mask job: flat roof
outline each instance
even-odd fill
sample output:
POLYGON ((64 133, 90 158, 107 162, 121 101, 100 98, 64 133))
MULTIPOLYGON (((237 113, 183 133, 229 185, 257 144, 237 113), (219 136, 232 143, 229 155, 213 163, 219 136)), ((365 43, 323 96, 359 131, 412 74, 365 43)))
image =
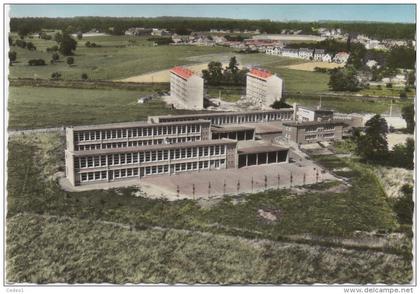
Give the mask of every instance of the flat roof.
POLYGON ((294 122, 284 122, 283 124, 287 126, 293 126, 297 127, 304 126, 308 126, 327 125, 347 125, 347 123, 345 121, 341 120, 330 120, 328 121, 312 121, 298 122, 292 121, 294 122))
POLYGON ((280 108, 282 109, 261 110, 256 110, 237 112, 212 112, 197 114, 174 115, 172 115, 150 116, 149 118, 178 118, 199 117, 220 116, 238 115, 255 114, 276 113, 289 112, 293 112, 293 108, 280 108))
POLYGON ((274 121, 270 121, 272 122, 258 123, 246 123, 241 125, 243 126, 253 128, 255 128, 255 133, 258 134, 264 134, 281 133, 283 129, 282 128, 282 123, 284 122, 274 121))
POLYGON ((210 120, 196 119, 198 120, 190 121, 169 122, 153 123, 145 121, 126 122, 118 123, 113 123, 105 124, 91 125, 73 126, 67 128, 73 128, 74 131, 95 130, 106 129, 129 128, 132 127, 144 127, 161 126, 172 125, 195 124, 200 124, 205 123, 210 124, 210 120))
POLYGON ((211 127, 211 131, 215 133, 229 132, 242 131, 252 130, 256 129, 254 127, 242 126, 222 125, 218 126, 213 126, 211 127))
POLYGON ((289 150, 290 149, 279 145, 269 144, 253 144, 251 145, 240 147, 238 147, 238 154, 250 154, 259 153, 272 152, 289 150))
POLYGON ((93 155, 105 154, 124 153, 140 151, 162 150, 179 148, 183 148, 204 146, 226 144, 237 144, 237 140, 227 139, 221 139, 217 140, 211 140, 199 141, 187 142, 171 144, 163 144, 149 145, 129 147, 119 148, 99 149, 91 150, 75 151, 72 153, 76 156, 93 155))

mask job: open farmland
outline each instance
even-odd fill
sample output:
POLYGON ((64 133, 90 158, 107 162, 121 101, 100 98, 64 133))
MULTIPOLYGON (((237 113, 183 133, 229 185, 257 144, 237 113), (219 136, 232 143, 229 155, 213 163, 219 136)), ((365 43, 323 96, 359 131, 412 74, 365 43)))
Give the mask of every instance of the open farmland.
MULTIPOLYGON (((338 112, 349 113, 376 113, 380 114, 388 112, 390 107, 391 101, 390 99, 384 99, 368 100, 360 98, 348 97, 347 98, 344 94, 343 97, 322 97, 322 107, 328 109, 332 109, 338 112)), ((315 95, 301 97, 297 95, 293 95, 288 96, 287 101, 288 104, 296 103, 300 105, 314 107, 318 106, 320 102, 320 98, 315 95)), ((396 100, 393 104, 393 112, 399 113, 402 107, 411 103, 411 101, 401 100, 396 100)))
POLYGON ((55 64, 50 64, 52 53, 47 53, 46 48, 58 44, 53 41, 48 41, 36 38, 25 40, 33 42, 37 49, 36 51, 30 51, 16 46, 12 48, 17 52, 17 63, 10 67, 10 78, 50 78, 52 72, 60 72, 63 79, 80 79, 82 73, 86 73, 90 79, 105 80, 109 80, 122 79, 137 75, 166 69, 176 65, 193 64, 194 62, 187 60, 187 57, 211 54, 232 52, 232 49, 224 47, 171 46, 153 46, 152 42, 148 41, 143 37, 117 36, 99 36, 97 37, 87 37, 79 40, 74 56, 75 62, 73 66, 68 66, 65 60, 66 57, 60 56, 60 61, 55 64), (45 60, 48 65, 42 66, 27 66, 28 59, 41 58, 45 60), (94 42, 101 47, 92 48, 88 48, 84 45, 86 41, 94 42))
POLYGON ((62 88, 55 88, 11 87, 9 90, 9 102, 8 106, 9 116, 9 129, 26 129, 87 124, 110 123, 130 121, 146 120, 148 115, 177 114, 188 112, 184 110, 171 110, 166 107, 164 102, 158 99, 145 104, 137 104, 137 100, 138 96, 153 94, 153 89, 141 91, 116 89, 110 90, 101 90, 62 88))

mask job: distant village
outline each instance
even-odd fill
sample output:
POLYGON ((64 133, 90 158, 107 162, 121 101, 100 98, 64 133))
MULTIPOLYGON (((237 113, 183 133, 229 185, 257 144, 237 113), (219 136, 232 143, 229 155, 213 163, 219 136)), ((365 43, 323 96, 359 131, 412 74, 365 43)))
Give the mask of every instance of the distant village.
MULTIPOLYGON (((234 48, 240 53, 264 53, 268 55, 292 58, 303 59, 310 61, 333 63, 340 65, 345 65, 350 57, 349 52, 340 51, 338 52, 328 52, 324 49, 310 48, 288 48, 288 45, 294 42, 319 42, 325 40, 334 40, 344 42, 349 39, 349 33, 343 33, 341 29, 334 29, 320 28, 316 30, 314 35, 303 35, 301 30, 284 30, 279 34, 265 34, 260 32, 260 30, 222 30, 212 29, 208 32, 193 32, 189 35, 179 35, 170 31, 165 29, 133 27, 128 29, 124 34, 131 36, 148 36, 161 38, 163 37, 172 39, 170 45, 211 46, 222 46, 234 48), (238 38, 227 38, 230 36, 241 36, 238 38), (248 38, 240 38, 244 36, 248 38)), ((363 44, 366 49, 371 50, 387 51, 396 46, 415 46, 415 40, 396 40, 390 39, 378 40, 370 38, 364 35, 359 34, 350 37, 350 42, 363 44)), ((404 85, 407 81, 407 73, 400 73, 392 77, 383 78, 380 84, 389 84, 404 85)), ((367 68, 372 69, 381 67, 381 63, 373 57, 364 61, 367 68)))

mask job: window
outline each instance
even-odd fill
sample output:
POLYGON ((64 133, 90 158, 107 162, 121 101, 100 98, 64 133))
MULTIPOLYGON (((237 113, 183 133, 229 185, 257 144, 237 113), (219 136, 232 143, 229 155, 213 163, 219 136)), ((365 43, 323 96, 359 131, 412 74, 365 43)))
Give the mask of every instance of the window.
POLYGON ((82 173, 81 176, 81 181, 86 181, 87 179, 87 174, 86 173, 82 173))
POLYGON ((80 158, 80 166, 81 168, 85 168, 87 166, 87 162, 85 157, 81 157, 83 158, 80 158))
POLYGON ((101 173, 101 177, 102 179, 106 179, 107 177, 107 172, 106 171, 102 171, 101 173))

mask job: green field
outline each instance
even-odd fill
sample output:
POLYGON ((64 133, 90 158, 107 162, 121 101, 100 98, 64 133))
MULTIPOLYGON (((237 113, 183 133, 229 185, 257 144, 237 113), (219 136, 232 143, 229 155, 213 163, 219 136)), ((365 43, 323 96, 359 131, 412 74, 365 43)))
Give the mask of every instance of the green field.
POLYGON ((74 125, 118 122, 144 120, 150 115, 173 114, 178 114, 188 112, 180 110, 171 110, 166 107, 164 102, 160 100, 153 101, 145 104, 137 104, 137 98, 140 96, 154 93, 153 89, 140 91, 116 89, 112 90, 101 90, 57 88, 10 87, 9 92, 9 103, 8 107, 9 115, 9 129, 25 129, 74 125))
POLYGON ((136 75, 165 69, 178 65, 197 63, 192 61, 187 60, 187 57, 221 53, 228 53, 233 51, 229 48, 223 47, 174 46, 152 46, 152 42, 147 41, 144 37, 114 36, 102 36, 85 38, 79 41, 75 54, 75 62, 73 66, 68 66, 65 60, 66 57, 60 56, 60 62, 54 64, 50 64, 52 53, 46 53, 46 48, 58 44, 53 41, 48 41, 36 38, 30 40, 37 47, 37 51, 31 51, 14 46, 11 50, 17 51, 17 63, 10 67, 10 78, 20 77, 31 78, 50 78, 52 72, 60 72, 63 79, 80 79, 82 73, 86 73, 90 79, 107 80, 121 79, 136 75), (35 58, 42 58, 47 62, 47 66, 27 66, 27 60, 35 58), (103 47, 92 48, 88 48, 84 45, 87 40, 94 42, 103 47))
POLYGON ((63 79, 80 79, 82 73, 86 73, 91 80, 111 80, 127 78, 133 76, 166 69, 176 65, 181 65, 217 61, 227 63, 230 57, 235 56, 242 65, 263 67, 276 73, 284 79, 286 90, 294 92, 313 92, 328 91, 328 75, 323 73, 308 72, 289 69, 284 67, 293 64, 305 62, 304 60, 272 56, 260 53, 252 54, 242 54, 234 52, 233 48, 221 47, 175 46, 154 46, 144 37, 116 36, 102 36, 98 37, 86 37, 79 41, 75 54, 75 64, 69 67, 65 61, 65 57, 61 56, 60 61, 54 64, 50 64, 52 53, 47 53, 46 48, 56 45, 56 41, 48 41, 38 38, 26 39, 24 40, 33 42, 37 48, 36 52, 14 46, 10 49, 17 52, 17 63, 10 67, 10 78, 50 78, 52 72, 60 72, 63 79), (41 58, 47 62, 47 66, 27 66, 28 59, 41 58), (103 47, 93 48, 87 48, 84 44, 88 40, 103 47))
MULTIPOLYGON (((322 97, 322 107, 328 109, 332 109, 339 112, 348 113, 376 113, 380 114, 384 113, 388 113, 391 105, 391 100, 387 99, 368 100, 360 98, 348 97, 346 99, 345 95, 344 97, 322 97)), ((287 98, 287 103, 291 104, 294 103, 305 106, 310 106, 314 107, 318 106, 320 102, 320 98, 315 95, 306 97, 301 97, 294 95, 287 98)), ((395 99, 393 102, 393 113, 399 113, 401 108, 412 103, 412 100, 403 100, 395 99)))
POLYGON ((159 230, 154 229, 134 230, 110 224, 77 219, 26 214, 21 214, 8 219, 7 280, 11 282, 56 283, 166 283, 170 284, 179 283, 245 284, 264 283, 272 284, 289 283, 342 283, 350 281, 356 283, 385 283, 406 282, 411 270, 409 264, 396 255, 373 252, 330 248, 265 241, 251 241, 238 237, 198 233, 171 229, 159 230))
POLYGON ((229 283, 249 281, 269 283, 342 282, 357 283, 370 282, 403 283, 411 280, 411 249, 409 240, 375 250, 365 246, 348 248, 323 242, 325 236, 351 238, 355 231, 370 232, 374 231, 389 232, 398 231, 399 226, 385 194, 373 173, 352 160, 328 156, 317 158, 327 168, 349 168, 337 174, 347 178, 351 185, 344 189, 334 190, 339 183, 321 184, 297 195, 294 190, 272 191, 226 198, 211 205, 204 205, 192 200, 169 202, 163 199, 134 198, 137 188, 128 188, 71 193, 62 191, 52 177, 58 171, 63 169, 63 157, 64 139, 57 134, 12 136, 8 144, 8 248, 7 257, 9 281, 44 282, 48 281, 87 282, 107 281, 118 282, 198 282, 229 283), (290 235, 311 234, 314 238, 302 243, 291 243, 290 235), (262 218, 258 212, 260 209, 277 212, 278 220, 272 221, 262 218), (269 248, 261 251, 255 239, 269 239, 269 248), (67 255, 60 255, 59 248, 65 248, 67 255), (243 256, 254 256, 247 259, 243 256))

